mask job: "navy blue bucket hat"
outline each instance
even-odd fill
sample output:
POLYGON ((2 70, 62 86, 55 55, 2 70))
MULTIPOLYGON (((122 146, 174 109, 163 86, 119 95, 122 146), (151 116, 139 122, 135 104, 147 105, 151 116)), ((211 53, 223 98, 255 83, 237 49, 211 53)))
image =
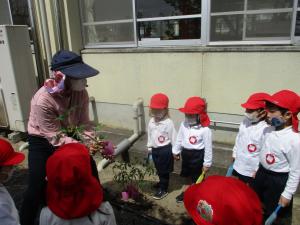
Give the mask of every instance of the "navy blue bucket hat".
POLYGON ((73 52, 65 50, 60 50, 62 51, 59 51, 53 56, 51 64, 51 70, 54 71, 60 71, 67 76, 68 76, 75 79, 82 79, 90 77, 97 75, 99 71, 86 64, 82 61, 82 57, 73 52))

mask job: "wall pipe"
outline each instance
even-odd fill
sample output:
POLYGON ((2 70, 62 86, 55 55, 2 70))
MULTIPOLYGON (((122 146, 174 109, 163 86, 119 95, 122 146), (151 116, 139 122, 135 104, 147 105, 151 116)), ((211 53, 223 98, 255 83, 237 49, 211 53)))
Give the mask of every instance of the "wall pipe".
POLYGON ((38 83, 38 87, 42 86, 46 78, 46 73, 47 75, 48 71, 44 72, 46 70, 48 70, 48 68, 44 68, 44 66, 41 54, 41 44, 38 35, 41 32, 38 32, 37 18, 36 13, 36 6, 32 0, 27 0, 29 13, 30 19, 31 29, 33 41, 34 53, 35 58, 36 62, 37 73, 38 83))
MULTIPOLYGON (((134 116, 133 118, 135 121, 134 133, 128 138, 125 139, 120 142, 116 147, 114 155, 117 156, 126 150, 144 133, 145 133, 145 125, 144 127, 145 119, 143 101, 140 97, 133 105, 133 110, 134 116)), ((97 165, 98 172, 102 171, 110 162, 111 164, 111 160, 106 159, 102 159, 97 165)))
POLYGON ((51 50, 50 40, 49 31, 47 20, 47 17, 45 5, 45 0, 39 0, 39 4, 40 8, 42 26, 43 36, 45 48, 46 53, 47 63, 49 74, 51 74, 50 71, 50 67, 52 55, 51 50))

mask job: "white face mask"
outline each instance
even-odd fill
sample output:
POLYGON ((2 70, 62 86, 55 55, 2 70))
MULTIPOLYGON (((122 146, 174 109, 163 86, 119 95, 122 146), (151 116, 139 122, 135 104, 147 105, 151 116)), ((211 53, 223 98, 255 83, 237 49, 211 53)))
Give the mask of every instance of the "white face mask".
POLYGON ((245 117, 249 119, 250 121, 254 123, 259 121, 258 114, 257 112, 250 113, 246 113, 245 111, 245 117))
POLYGON ((85 90, 87 83, 87 79, 73 79, 70 81, 71 85, 71 89, 74 91, 81 91, 85 90))
POLYGON ((185 116, 185 123, 189 125, 190 126, 195 126, 199 124, 199 120, 198 117, 199 119, 198 115, 194 115, 192 116, 185 116))

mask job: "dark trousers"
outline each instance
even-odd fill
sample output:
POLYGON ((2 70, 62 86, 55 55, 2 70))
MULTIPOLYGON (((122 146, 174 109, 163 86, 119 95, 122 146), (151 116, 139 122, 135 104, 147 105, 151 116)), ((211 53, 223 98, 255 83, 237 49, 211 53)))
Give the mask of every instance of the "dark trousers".
POLYGON ((29 178, 27 190, 25 191, 23 203, 20 212, 20 221, 21 225, 34 225, 39 211, 42 207, 46 205, 46 197, 45 193, 46 187, 46 179, 45 181, 46 173, 46 162, 48 158, 52 155, 54 151, 54 147, 45 139, 39 137, 29 136, 29 145, 28 162, 29 178))
MULTIPOLYGON (((46 205, 46 165, 47 159, 55 152, 55 147, 50 144, 47 139, 41 137, 31 136, 29 134, 29 146, 28 163, 29 177, 28 186, 26 191, 24 195, 23 203, 20 212, 20 221, 21 225, 33 225, 38 224, 39 215, 40 209, 46 205)), ((91 156, 91 161, 92 173, 94 177, 96 177, 99 182, 97 167, 95 162, 91 156)))
POLYGON ((156 148, 152 148, 152 153, 153 161, 157 171, 157 173, 159 177, 159 186, 161 190, 167 191, 168 190, 169 182, 169 176, 170 174, 173 170, 174 165, 174 161, 172 152, 172 148, 171 144, 166 146, 156 148))
POLYGON ((240 180, 247 184, 247 185, 252 186, 254 179, 251 177, 245 176, 240 174, 235 170, 233 170, 232 175, 236 177, 240 180))
MULTIPOLYGON (((280 173, 271 171, 266 169, 260 165, 259 170, 257 171, 255 179, 252 186, 258 195, 263 205, 264 211, 264 222, 268 218, 275 209, 277 207, 279 199, 286 185, 288 177, 288 173, 280 173)), ((292 212, 292 206, 293 204, 291 200, 290 205, 280 210, 278 216, 278 221, 286 221, 283 223, 273 223, 276 224, 289 224, 288 220, 291 220, 292 212)))
POLYGON ((183 149, 181 153, 182 163, 182 167, 181 174, 179 174, 183 177, 189 177, 191 178, 193 183, 195 183, 200 175, 201 175, 202 171, 203 164, 204 160, 204 149, 195 150, 189 149, 183 149))

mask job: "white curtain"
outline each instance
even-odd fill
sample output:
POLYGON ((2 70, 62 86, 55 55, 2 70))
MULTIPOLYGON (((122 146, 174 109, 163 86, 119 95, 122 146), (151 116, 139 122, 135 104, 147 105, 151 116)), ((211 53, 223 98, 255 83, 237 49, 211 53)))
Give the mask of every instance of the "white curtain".
MULTIPOLYGON (((94 22, 94 4, 95 0, 84 0, 85 8, 86 22, 94 22)), ((89 25, 87 28, 87 32, 88 42, 91 43, 95 43, 99 42, 99 40, 96 29, 94 25, 89 25)))

